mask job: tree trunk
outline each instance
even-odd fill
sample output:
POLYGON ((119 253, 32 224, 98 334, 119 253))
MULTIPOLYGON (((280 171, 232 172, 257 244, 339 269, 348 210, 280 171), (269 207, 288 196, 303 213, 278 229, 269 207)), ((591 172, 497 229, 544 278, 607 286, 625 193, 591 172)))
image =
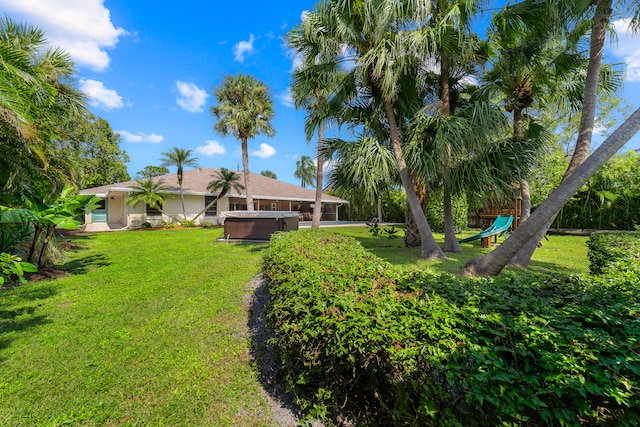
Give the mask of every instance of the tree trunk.
POLYGON ((530 215, 531 211, 531 198, 529 185, 526 179, 522 178, 520 181, 520 189, 522 201, 520 217, 518 222, 518 226, 525 222, 530 215))
POLYGON ((486 255, 467 262, 464 268, 464 273, 480 276, 490 276, 498 274, 521 249, 541 230, 550 225, 557 214, 568 201, 602 166, 640 130, 640 107, 617 129, 609 136, 595 152, 591 155, 566 179, 560 185, 531 215, 524 224, 512 233, 510 237, 493 251, 486 255))
POLYGON ((447 172, 444 180, 443 197, 444 223, 444 233, 445 237, 444 246, 444 251, 457 253, 462 251, 455 234, 454 214, 453 212, 450 180, 447 172))
POLYGON ((424 259, 445 259, 444 254, 434 238, 423 210, 421 206, 413 185, 413 181, 405 160, 403 153, 393 107, 390 100, 384 99, 383 103, 390 130, 393 149, 403 186, 407 195, 407 200, 412 213, 418 228, 421 242, 421 253, 420 257, 424 259))
POLYGON ((40 253, 38 258, 37 265, 39 266, 45 253, 49 243, 53 235, 55 228, 55 224, 52 224, 48 226, 47 233, 42 245, 40 253))
POLYGON ((378 222, 383 222, 383 214, 382 201, 382 197, 380 196, 378 196, 377 201, 377 214, 378 222))
POLYGON ((324 142, 324 122, 320 121, 318 129, 318 136, 317 159, 316 191, 315 194, 315 206, 312 218, 312 228, 320 228, 320 223, 322 215, 322 200, 323 178, 323 159, 321 155, 324 142))
POLYGON ((419 247, 421 244, 419 233, 417 226, 412 214, 411 210, 408 206, 405 213, 405 230, 404 241, 405 247, 410 248, 415 247, 419 247))
MULTIPOLYGON (((444 219, 444 252, 461 252, 462 250, 457 240, 455 233, 454 217, 452 205, 451 183, 449 175, 452 159, 451 147, 447 143, 447 158, 443 173, 444 186, 443 197, 444 219)), ((449 62, 449 58, 444 52, 441 56, 440 82, 441 90, 441 115, 444 117, 450 117, 450 111, 449 62)))
POLYGON ((221 194, 217 197, 211 202, 204 207, 204 209, 199 212, 193 219, 194 222, 204 213, 215 203, 222 197, 223 193, 219 193, 221 194))
MULTIPOLYGON (((572 158, 563 178, 563 183, 585 160, 589 154, 595 119, 595 114, 597 103, 597 94, 599 83, 599 78, 602 62, 602 58, 607 29, 612 12, 612 0, 597 0, 591 33, 589 59, 583 99, 580 127, 572 158)), ((511 265, 522 267, 527 267, 534 252, 540 242, 555 219, 555 215, 546 223, 544 228, 538 231, 531 242, 525 245, 514 257, 511 265)))
POLYGON ((183 169, 180 167, 178 167, 177 174, 177 178, 179 186, 179 190, 180 194, 181 204, 183 212, 183 221, 186 221, 187 217, 186 216, 186 211, 184 201, 183 189, 182 185, 183 179, 183 169))
POLYGON ((244 173, 244 184, 246 196, 247 211, 254 211, 254 207, 250 181, 249 163, 248 156, 248 146, 246 137, 241 137, 242 151, 242 157, 244 173))
POLYGON ((43 229, 42 225, 37 224, 33 224, 34 226, 34 234, 27 261, 33 263, 35 260, 35 256, 37 245, 41 236, 43 229))

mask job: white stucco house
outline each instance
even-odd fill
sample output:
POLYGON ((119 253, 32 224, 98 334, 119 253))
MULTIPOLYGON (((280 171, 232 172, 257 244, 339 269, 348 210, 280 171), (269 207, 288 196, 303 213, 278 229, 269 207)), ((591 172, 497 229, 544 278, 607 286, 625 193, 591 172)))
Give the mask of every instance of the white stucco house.
MULTIPOLYGON (((161 212, 142 203, 135 206, 128 205, 125 200, 136 181, 130 181, 80 190, 80 194, 91 194, 100 198, 99 208, 85 214, 85 231, 137 229, 141 228, 143 223, 148 222, 154 226, 158 226, 164 221, 170 222, 171 218, 164 216, 161 212)), ((251 173, 251 185, 255 210, 294 211, 298 212, 300 221, 309 221, 315 207, 315 189, 305 188, 260 175, 251 173)), ((217 169, 203 168, 185 171, 183 177, 183 192, 187 219, 192 219, 220 194, 207 191, 207 185, 217 177, 217 169)), ((222 223, 220 213, 224 211, 246 210, 246 195, 231 190, 196 220, 196 223, 207 222, 217 225, 222 223)), ((176 173, 153 178, 154 181, 162 181, 173 197, 166 201, 162 210, 182 218, 182 210, 176 173)), ((349 201, 323 193, 322 200, 322 220, 339 221, 339 207, 349 201)), ((242 172, 237 172, 240 178, 240 183, 244 186, 244 176, 242 172)))

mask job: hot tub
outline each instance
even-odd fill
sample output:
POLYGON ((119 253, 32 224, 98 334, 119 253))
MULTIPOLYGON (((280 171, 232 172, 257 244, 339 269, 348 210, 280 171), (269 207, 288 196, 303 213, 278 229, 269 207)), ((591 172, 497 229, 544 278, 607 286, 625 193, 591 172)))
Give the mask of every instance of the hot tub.
POLYGON ((258 240, 269 240, 271 234, 277 231, 289 231, 298 229, 298 213, 289 211, 225 211, 220 215, 224 223, 224 239, 231 239, 258 240))

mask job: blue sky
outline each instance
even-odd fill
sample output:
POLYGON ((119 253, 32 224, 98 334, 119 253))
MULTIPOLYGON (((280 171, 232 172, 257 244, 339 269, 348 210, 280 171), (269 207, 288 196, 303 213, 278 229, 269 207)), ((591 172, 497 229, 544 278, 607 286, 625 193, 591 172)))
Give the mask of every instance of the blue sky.
MULTIPOLYGON (((203 167, 238 169, 241 164, 240 142, 231 137, 223 137, 213 130, 214 121, 209 108, 214 104, 213 91, 227 74, 247 73, 266 83, 274 100, 276 116, 272 123, 276 130, 276 137, 259 136, 249 142, 251 172, 271 170, 283 181, 299 184, 293 176, 297 162, 303 154, 313 157, 315 141, 308 145, 303 130, 305 112, 293 109, 288 90, 294 58, 283 42, 284 36, 316 2, 311 0, 256 1, 212 1, 180 2, 161 0, 0 0, 0 10, 17 21, 30 23, 44 30, 50 42, 69 51, 77 64, 79 87, 88 94, 91 110, 95 115, 105 118, 122 137, 121 148, 127 151, 131 159, 127 166, 132 177, 146 165, 158 165, 161 153, 175 147, 192 150, 203 167)), ((623 96, 634 109, 640 107, 640 37, 627 37, 623 21, 617 21, 618 44, 607 51, 610 62, 627 62, 627 79, 623 96)), ((626 148, 640 148, 640 136, 636 136, 626 148)))

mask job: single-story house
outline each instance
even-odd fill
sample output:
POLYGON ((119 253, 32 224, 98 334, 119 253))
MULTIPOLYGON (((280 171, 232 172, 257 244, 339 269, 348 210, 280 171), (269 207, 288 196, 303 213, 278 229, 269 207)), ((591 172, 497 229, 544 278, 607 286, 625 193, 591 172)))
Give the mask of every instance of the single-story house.
MULTIPOLYGON (((160 225, 163 221, 170 222, 171 218, 150 206, 143 203, 133 206, 128 205, 125 200, 132 191, 136 180, 80 190, 80 194, 91 194, 101 198, 98 209, 85 213, 85 230, 112 230, 141 228, 143 223, 147 222, 154 226, 160 225)), ((298 212, 300 221, 310 221, 315 205, 315 190, 301 187, 257 174, 251 173, 251 187, 255 210, 294 211, 298 212)), ((193 219, 210 203, 218 197, 219 192, 210 193, 207 189, 208 184, 217 178, 217 169, 203 168, 185 171, 183 175, 183 188, 184 202, 187 219, 193 219)), ((217 201, 204 213, 194 221, 197 223, 206 222, 216 225, 223 224, 219 214, 224 211, 246 210, 246 195, 232 190, 217 201)), ((165 201, 162 210, 179 218, 183 218, 183 213, 176 173, 153 178, 154 181, 161 181, 172 197, 165 201)), ((322 200, 322 220, 339 220, 339 207, 349 201, 323 193, 322 200)), ((244 172, 237 172, 239 176, 239 183, 244 186, 244 172)))

